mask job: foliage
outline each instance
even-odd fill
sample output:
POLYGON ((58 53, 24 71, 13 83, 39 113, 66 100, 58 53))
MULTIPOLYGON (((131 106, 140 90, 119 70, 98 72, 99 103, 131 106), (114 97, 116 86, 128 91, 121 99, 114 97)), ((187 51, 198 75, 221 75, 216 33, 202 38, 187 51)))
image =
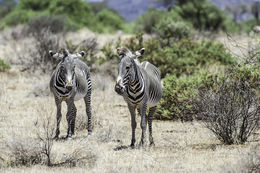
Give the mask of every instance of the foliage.
POLYGON ((0 18, 3 18, 4 17, 13 10, 16 4, 15 0, 2 0, 1 4, 0 5, 0 18))
POLYGON ((192 23, 194 27, 200 30, 207 30, 216 31, 222 28, 223 28, 223 24, 226 16, 224 14, 218 7, 207 0, 197 0, 195 1, 188 1, 175 9, 180 16, 184 19, 192 23))
POLYGON ((137 19, 135 23, 137 32, 141 32, 152 33, 154 28, 160 21, 167 12, 161 10, 161 11, 154 9, 150 8, 146 13, 142 15, 137 19))
POLYGON ((89 4, 81 0, 65 0, 67 1, 59 0, 54 0, 56 1, 51 1, 49 8, 50 13, 54 15, 64 15, 69 18, 68 19, 69 21, 74 23, 76 25, 81 26, 86 25, 90 25, 94 23, 96 21, 93 21, 94 17, 94 15, 89 4))
MULTIPOLYGON (((228 73, 222 77, 218 78, 214 81, 214 86, 209 88, 200 90, 196 104, 196 109, 199 115, 204 122, 206 127, 213 132, 216 137, 221 141, 226 144, 240 144, 246 142, 253 132, 259 128, 260 112, 260 98, 256 96, 254 85, 250 85, 251 81, 254 80, 255 76, 250 76, 253 78, 244 79, 245 75, 243 73, 235 74, 234 75, 234 71, 230 71, 231 74, 228 73), (239 77, 238 79, 235 77, 239 77)), ((260 73, 258 70, 257 77, 260 77, 260 73)), ((259 83, 258 83, 257 87, 259 88, 259 83)))
POLYGON ((192 106, 191 102, 193 97, 196 95, 195 88, 197 88, 199 84, 199 76, 185 77, 178 78, 174 75, 167 75, 163 80, 163 96, 158 106, 158 110, 155 116, 156 119, 167 120, 175 120, 179 119, 184 120, 191 120, 193 119, 192 114, 192 106))
POLYGON ((217 63, 217 64, 230 65, 235 63, 232 55, 228 53, 222 44, 210 41, 199 43, 195 42, 191 40, 181 40, 180 42, 171 45, 171 47, 162 48, 157 45, 158 41, 150 41, 143 46, 147 48, 147 52, 143 60, 149 61, 160 69, 163 78, 167 73, 175 74, 177 77, 184 74, 189 75, 193 74, 197 71, 202 67, 207 67, 210 65, 217 63))
POLYGON ((28 26, 28 32, 33 34, 40 34, 38 33, 42 31, 40 30, 47 30, 47 29, 52 33, 58 33, 64 31, 65 23, 66 22, 64 17, 62 16, 56 16, 40 15, 42 16, 38 16, 30 20, 29 19, 28 26))
POLYGON ((155 30, 154 28, 156 34, 162 39, 164 45, 170 46, 171 44, 180 40, 184 38, 189 38, 191 35, 191 29, 188 25, 188 24, 181 21, 180 22, 176 22, 174 21, 170 18, 164 18, 156 25, 155 30))
POLYGON ((9 64, 8 64, 4 61, 1 59, 0 60, 0 72, 4 72, 10 69, 11 68, 9 64))
POLYGON ((47 9, 48 8, 51 1, 52 0, 43 0, 45 1, 39 0, 19 0, 18 7, 19 9, 28 10, 39 11, 43 11, 47 9))
POLYGON ((34 15, 35 17, 35 12, 30 10, 22 10, 18 9, 20 10, 14 10, 4 17, 2 21, 1 22, 2 26, 14 26, 16 25, 25 23, 29 21, 29 19, 33 18, 34 15))
POLYGON ((122 30, 123 28, 123 20, 117 13, 107 9, 104 9, 97 13, 97 23, 98 24, 94 25, 93 29, 98 32, 112 32, 116 30, 122 30))
MULTIPOLYGON (((75 30, 87 26, 94 31, 99 32, 113 32, 116 30, 121 30, 125 29, 124 25, 123 20, 118 14, 113 11, 104 8, 100 11, 97 11, 95 15, 90 5, 86 2, 82 0, 54 0, 52 1, 48 0, 44 1, 38 0, 22 0, 18 2, 17 7, 12 11, 6 15, 4 17, 0 24, 4 27, 27 23, 29 20, 32 23, 36 23, 40 24, 40 26, 54 24, 51 22, 55 20, 59 22, 55 27, 59 25, 66 31, 69 30, 75 30), (44 21, 41 25, 37 20, 40 20, 40 19, 44 21), (63 26, 60 25, 63 22, 63 26)), ((0 11, 1 14, 1 8, 0 11)))

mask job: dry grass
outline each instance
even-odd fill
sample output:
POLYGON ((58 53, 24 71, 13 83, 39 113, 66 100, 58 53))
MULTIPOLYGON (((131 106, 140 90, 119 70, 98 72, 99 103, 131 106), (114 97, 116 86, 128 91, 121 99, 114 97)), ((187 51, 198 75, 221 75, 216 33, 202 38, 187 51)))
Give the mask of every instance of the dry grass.
MULTIPOLYGON (((248 152, 254 144, 258 143, 259 139, 257 135, 253 137, 244 145, 234 145, 228 146, 222 145, 215 138, 211 132, 198 122, 189 122, 185 123, 177 122, 153 121, 153 132, 155 143, 155 147, 146 146, 143 148, 130 149, 131 134, 130 117, 129 112, 123 98, 117 95, 114 91, 114 82, 106 76, 98 74, 93 74, 92 77, 94 89, 92 99, 93 123, 94 127, 92 135, 88 136, 84 123, 79 123, 86 120, 85 105, 83 99, 75 103, 78 110, 76 124, 76 133, 72 140, 64 141, 54 141, 51 152, 51 162, 55 165, 50 167, 40 163, 35 165, 12 167, 7 164, 14 160, 3 152, 0 152, 0 172, 67 172, 71 173, 76 172, 166 172, 223 172, 224 165, 235 165, 240 159, 241 153, 248 152), (103 81, 106 81, 105 86, 103 81)), ((19 64, 12 63, 12 68, 10 73, 0 73, 0 105, 1 109, 0 114, 0 144, 10 141, 27 141, 23 145, 27 146, 28 152, 40 143, 34 142, 37 138, 37 134, 39 129, 35 128, 35 122, 42 123, 46 117, 50 117, 51 122, 55 123, 55 114, 56 110, 53 97, 48 92, 47 88, 50 76, 46 75, 30 74, 19 72, 19 64), (44 88, 39 92, 37 88, 44 88)), ((10 59, 10 48, 2 42, 0 37, 0 55, 8 55, 4 58, 9 62, 14 62, 16 57, 10 59)), ((66 136, 67 124, 65 116, 66 110, 65 102, 62 106, 61 136, 66 136)), ((136 131, 137 145, 141 137, 140 121, 140 117, 137 117, 138 126, 136 131)), ((12 150, 7 150, 4 145, 1 145, 0 150, 12 152, 12 150)), ((20 40, 17 44, 25 41, 20 40)), ((22 47, 26 45, 18 45, 22 47)), ((81 30, 79 35, 82 35, 81 30)))

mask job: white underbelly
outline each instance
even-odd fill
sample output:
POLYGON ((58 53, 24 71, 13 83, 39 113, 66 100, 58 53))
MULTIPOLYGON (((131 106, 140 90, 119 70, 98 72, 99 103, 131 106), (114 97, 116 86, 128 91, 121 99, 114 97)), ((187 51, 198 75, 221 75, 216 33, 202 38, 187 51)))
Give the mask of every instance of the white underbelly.
POLYGON ((85 97, 87 93, 77 93, 74 98, 75 101, 77 101, 84 98, 85 97))

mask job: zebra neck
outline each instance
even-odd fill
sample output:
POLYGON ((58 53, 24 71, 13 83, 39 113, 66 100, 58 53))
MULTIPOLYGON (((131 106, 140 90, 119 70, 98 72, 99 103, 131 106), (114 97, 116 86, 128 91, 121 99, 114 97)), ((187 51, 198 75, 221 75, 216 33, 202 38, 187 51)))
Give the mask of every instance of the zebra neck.
POLYGON ((135 104, 136 104, 143 100, 145 88, 144 79, 140 70, 140 69, 137 68, 139 67, 135 67, 135 77, 133 81, 130 81, 130 83, 126 91, 128 98, 131 102, 135 104))
POLYGON ((54 87, 56 90, 58 95, 62 97, 66 97, 69 96, 72 90, 68 90, 65 86, 61 81, 59 78, 59 75, 56 74, 55 80, 54 83, 54 87))

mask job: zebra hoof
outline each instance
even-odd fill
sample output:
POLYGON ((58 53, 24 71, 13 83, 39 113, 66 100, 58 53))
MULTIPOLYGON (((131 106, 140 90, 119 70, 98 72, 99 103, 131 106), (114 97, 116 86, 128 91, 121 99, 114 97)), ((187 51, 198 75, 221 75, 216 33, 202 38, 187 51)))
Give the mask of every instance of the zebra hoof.
POLYGON ((131 144, 130 147, 132 149, 134 149, 135 148, 134 144, 131 144))
POLYGON ((67 135, 65 139, 68 140, 72 140, 72 136, 71 135, 67 135))
POLYGON ((53 140, 58 141, 59 139, 58 135, 57 137, 56 135, 53 139, 53 140))
POLYGON ((150 142, 150 147, 154 147, 155 146, 154 142, 150 142))

